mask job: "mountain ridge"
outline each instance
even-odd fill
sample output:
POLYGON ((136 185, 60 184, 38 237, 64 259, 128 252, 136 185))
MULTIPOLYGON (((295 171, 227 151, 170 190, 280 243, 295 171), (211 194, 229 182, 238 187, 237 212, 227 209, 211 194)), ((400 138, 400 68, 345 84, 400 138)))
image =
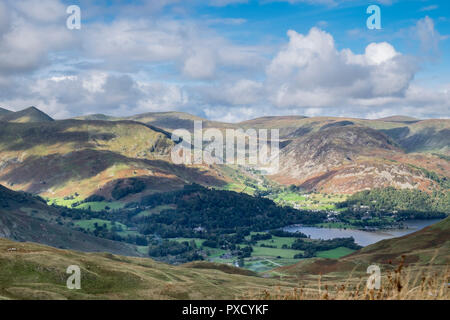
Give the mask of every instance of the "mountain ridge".
POLYGON ((18 111, 14 112, 6 110, 10 112, 0 112, 0 121, 13 122, 19 123, 38 122, 51 122, 55 120, 37 108, 32 106, 25 109, 18 111))

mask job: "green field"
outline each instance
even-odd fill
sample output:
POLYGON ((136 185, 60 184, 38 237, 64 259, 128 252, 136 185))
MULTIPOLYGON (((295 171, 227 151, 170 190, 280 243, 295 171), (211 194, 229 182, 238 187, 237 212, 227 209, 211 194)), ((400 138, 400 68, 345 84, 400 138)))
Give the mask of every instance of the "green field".
MULTIPOLYGON (((111 229, 113 224, 112 222, 108 220, 98 219, 90 219, 88 220, 80 220, 76 222, 75 221, 75 225, 80 227, 86 230, 91 231, 95 230, 95 224, 97 223, 98 226, 102 226, 106 225, 107 229, 109 230, 111 229)), ((127 230, 128 229, 126 225, 116 222, 115 225, 122 228, 123 230, 127 230)))
POLYGON ((306 201, 307 198, 305 196, 298 193, 288 192, 284 192, 276 195, 278 196, 275 198, 274 199, 275 202, 284 201, 293 201, 295 202, 306 201))
POLYGON ((291 265, 296 263, 300 261, 297 259, 288 259, 284 258, 280 259, 275 257, 269 257, 267 258, 260 259, 256 258, 251 258, 245 259, 245 263, 244 268, 245 268, 258 273, 265 272, 281 266, 291 265))
POLYGON ((121 209, 124 207, 125 203, 119 202, 111 202, 104 201, 100 202, 91 202, 83 203, 76 207, 76 209, 87 209, 92 211, 96 211, 111 210, 121 209), (106 208, 108 207, 109 209, 106 208))
POLYGON ((291 237, 280 237, 272 236, 272 239, 265 240, 261 240, 257 242, 257 246, 261 246, 262 244, 271 246, 275 246, 279 249, 281 249, 283 245, 287 245, 289 248, 295 240, 297 238, 291 237))
POLYGON ((327 194, 318 193, 302 194, 298 192, 285 191, 281 193, 274 194, 268 197, 278 204, 283 205, 287 205, 291 206, 298 205, 301 209, 310 210, 336 210, 335 204, 339 202, 345 201, 346 197, 345 195, 341 195, 327 194))
POLYGON ((193 240, 198 248, 202 247, 203 240, 204 241, 205 241, 204 239, 194 238, 173 238, 175 239, 170 239, 172 240, 180 242, 189 242, 193 240))
POLYGON ((316 256, 318 257, 325 258, 337 259, 339 258, 347 255, 356 251, 345 247, 340 247, 330 250, 317 252, 316 256))
POLYGON ((149 216, 154 214, 158 214, 165 210, 177 209, 175 205, 160 205, 153 208, 140 212, 136 217, 142 217, 149 216))
POLYGON ((295 254, 302 253, 302 251, 289 249, 269 248, 254 246, 253 245, 253 249, 252 256, 254 257, 258 256, 271 257, 278 257, 278 256, 282 258, 293 258, 295 254))

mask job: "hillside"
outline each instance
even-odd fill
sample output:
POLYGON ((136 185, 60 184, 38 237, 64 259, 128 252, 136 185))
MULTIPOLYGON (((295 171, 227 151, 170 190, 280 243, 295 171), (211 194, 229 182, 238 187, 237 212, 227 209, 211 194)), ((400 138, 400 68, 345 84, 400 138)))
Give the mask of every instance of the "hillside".
MULTIPOLYGON (((246 189, 245 181, 252 180, 254 185, 262 181, 261 177, 245 172, 248 168, 233 168, 226 166, 176 166, 170 162, 170 153, 174 144, 170 138, 170 131, 180 128, 192 130, 194 121, 201 120, 204 128, 280 129, 280 171, 275 175, 266 177, 264 184, 298 185, 302 190, 326 193, 350 194, 367 189, 389 187, 419 189, 428 192, 443 189, 438 181, 449 177, 450 120, 416 120, 399 116, 375 120, 329 117, 277 116, 259 118, 238 123, 226 123, 211 121, 182 112, 152 112, 129 117, 117 118, 99 114, 83 116, 75 120, 50 121, 21 123, 9 122, 0 128, 0 182, 16 190, 24 190, 50 198, 62 199, 68 197, 81 200, 95 193, 112 200, 112 191, 130 183, 130 179, 139 179, 146 187, 138 193, 144 195, 160 191, 169 191, 179 189, 184 185, 193 183, 241 191, 246 189)), ((16 115, 29 113, 42 115, 37 109, 33 108, 3 116, 14 121, 23 121, 25 117, 16 115)), ((120 200, 126 202, 137 200, 138 194, 132 195, 120 200)))
POLYGON ((272 279, 265 279, 253 276, 240 275, 240 271, 232 267, 226 267, 223 272, 221 266, 196 264, 183 266, 172 266, 148 259, 117 256, 109 253, 99 254, 91 254, 62 250, 30 243, 19 243, 0 238, 0 299, 170 299, 232 299, 245 298, 261 295, 264 290, 271 290, 277 286, 289 288, 291 284, 272 279), (78 265, 81 269, 81 290, 67 290, 66 285, 67 275, 66 270, 69 265, 78 265))
POLYGON ((0 298, 5 299, 185 299, 242 299, 255 298, 278 299, 369 299, 371 293, 364 289, 367 277, 366 270, 367 266, 375 263, 381 267, 383 291, 375 299, 448 299, 448 292, 442 289, 441 282, 449 279, 440 277, 440 272, 449 264, 449 218, 437 224, 401 238, 382 241, 338 260, 328 259, 304 259, 295 265, 274 269, 272 274, 282 277, 282 279, 261 278, 252 273, 229 266, 223 266, 219 264, 197 262, 179 266, 172 266, 149 259, 125 257, 106 253, 84 253, 57 249, 30 243, 19 243, 0 238, 0 298), (81 269, 81 290, 68 290, 65 285, 68 276, 65 272, 68 265, 78 265, 81 269), (397 267, 402 255, 405 255, 402 267, 397 267))
POLYGON ((4 121, 18 123, 42 122, 48 122, 55 121, 51 117, 46 114, 38 109, 34 107, 30 107, 20 111, 14 112, 0 113, 0 121, 4 121))
POLYGON ((90 252, 100 251, 128 255, 138 256, 140 255, 133 246, 126 244, 99 238, 88 235, 65 226, 70 221, 65 218, 65 213, 66 209, 47 206, 44 201, 24 193, 12 191, 0 185, 0 237, 7 238, 17 241, 26 241, 37 242, 61 248, 67 248, 90 252))
MULTIPOLYGON (((286 184, 295 184, 306 190, 312 190, 323 192, 352 193, 370 188, 376 188, 392 186, 398 188, 417 188, 423 190, 436 187, 433 181, 425 176, 417 167, 411 166, 409 158, 395 141, 383 133, 377 130, 347 122, 342 121, 336 123, 324 125, 318 130, 294 139, 280 152, 280 172, 273 177, 276 181, 286 184)), ((439 158, 435 157, 434 161, 441 162, 439 158)), ((442 162, 448 168, 448 163, 442 162)))
POLYGON ((0 107, 0 120, 2 116, 12 113, 12 111, 5 109, 0 107))
POLYGON ((344 280, 349 277, 349 273, 353 272, 355 276, 365 274, 367 267, 372 264, 379 264, 383 270, 392 270, 401 263, 414 269, 430 272, 433 270, 445 270, 450 263, 450 217, 447 218, 433 225, 402 237, 383 240, 374 244, 365 247, 347 256, 338 259, 322 259, 320 258, 304 260, 294 265, 284 267, 277 269, 284 274, 307 277, 320 274, 325 275, 331 279, 340 278, 344 280), (427 267, 430 269, 421 269, 427 267))
POLYGON ((416 188, 427 192, 439 189, 438 185, 423 172, 428 171, 443 177, 449 177, 450 163, 447 159, 450 145, 450 120, 423 120, 402 116, 397 116, 374 120, 330 117, 272 116, 258 118, 238 123, 229 124, 210 121, 182 113, 154 113, 141 115, 131 118, 171 130, 182 127, 192 129, 193 120, 202 120, 204 128, 208 128, 279 129, 282 149, 280 157, 281 172, 270 178, 278 183, 287 185, 294 184, 308 191, 328 192, 349 194, 369 188, 392 187, 401 188, 416 188))
POLYGON ((404 123, 417 122, 421 120, 413 117, 397 115, 395 116, 391 116, 377 119, 375 119, 379 121, 392 122, 402 122, 404 123))
POLYGON ((23 190, 51 198, 78 197, 83 199, 93 194, 100 194, 111 199, 111 193, 117 185, 132 178, 141 180, 145 185, 144 193, 167 191, 181 188, 184 184, 194 182, 211 185, 222 185, 222 181, 206 168, 174 165, 170 162, 170 150, 174 144, 168 133, 160 129, 132 121, 94 121, 65 120, 40 123, 5 123, 0 129, 0 183, 16 190, 23 190))
POLYGON ((152 112, 148 113, 145 113, 125 118, 127 119, 140 122, 158 127, 164 129, 168 131, 172 131, 176 129, 185 129, 189 131, 193 132, 194 128, 194 121, 202 121, 203 128, 232 128, 235 126, 233 124, 213 121, 196 116, 187 113, 181 112, 152 112))
POLYGON ((82 116, 74 118, 76 120, 96 120, 109 121, 120 120, 120 119, 102 114, 88 114, 90 115, 82 116))

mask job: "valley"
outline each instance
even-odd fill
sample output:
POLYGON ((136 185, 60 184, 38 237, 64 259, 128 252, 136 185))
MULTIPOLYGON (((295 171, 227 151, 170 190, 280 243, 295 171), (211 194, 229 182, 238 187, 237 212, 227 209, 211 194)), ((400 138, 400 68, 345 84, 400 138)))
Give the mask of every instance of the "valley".
MULTIPOLYGON (((252 285, 247 285, 253 280, 245 280, 246 288, 262 288, 275 283, 263 278, 277 279, 301 276, 312 282, 318 270, 330 268, 345 266, 336 278, 342 279, 356 263, 349 257, 360 256, 366 249, 393 237, 407 237, 411 233, 442 220, 450 214, 450 150, 450 120, 406 120, 402 118, 372 120, 324 117, 266 117, 234 124, 211 121, 182 113, 153 113, 121 118, 97 115, 55 121, 34 107, 17 112, 1 112, 0 117, 0 172, 0 188, 0 237, 15 241, 39 243, 61 249, 88 252, 104 252, 130 257, 140 257, 156 268, 187 270, 186 277, 198 278, 197 269, 216 269, 235 274, 261 277, 252 285), (251 128, 280 129, 280 172, 266 175, 257 167, 250 165, 176 165, 171 162, 170 153, 175 144, 170 133, 181 126, 193 132, 193 121, 203 120, 204 129, 251 128), (418 220, 417 229, 411 223, 418 220)), ((23 292, 17 288, 12 291, 0 291, 0 295, 19 297, 33 291, 30 287, 23 292)), ((180 293, 178 287, 173 296, 206 298, 204 294, 180 293)), ((104 284, 109 288, 102 291, 108 297, 116 284, 104 284)), ((51 290, 33 294, 64 296, 51 290)), ((45 254, 67 254, 45 248, 45 254)), ((127 275, 134 279, 129 268, 121 264, 127 275)), ((168 297, 164 294, 152 293, 152 297, 168 297)), ((445 251, 439 261, 449 258, 445 251)), ((90 255, 101 260, 108 256, 90 255)), ((230 280, 237 295, 236 282, 230 280)), ((110 258, 126 261, 134 258, 110 258)), ((209 280, 199 280, 209 287, 209 280)), ((141 295, 129 287, 133 292, 130 296, 141 295)), ((419 261, 430 261, 429 255, 419 261)), ((292 284, 284 283, 288 291, 292 284)), ((7 264, 16 267, 16 261, 7 264)), ((87 292, 86 297, 97 293, 87 292)))

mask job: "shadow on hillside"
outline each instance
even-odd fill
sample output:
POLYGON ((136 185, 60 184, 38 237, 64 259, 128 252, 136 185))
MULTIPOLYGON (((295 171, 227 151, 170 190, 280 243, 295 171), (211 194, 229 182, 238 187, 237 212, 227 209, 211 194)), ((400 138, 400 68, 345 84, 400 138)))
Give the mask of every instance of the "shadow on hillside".
MULTIPOLYGON (((204 184, 222 186, 225 182, 213 176, 207 175, 198 168, 186 167, 182 165, 176 165, 167 161, 159 160, 152 160, 131 158, 109 151, 86 149, 85 150, 75 151, 64 155, 56 154, 40 157, 36 156, 32 156, 28 158, 21 163, 16 164, 12 170, 5 174, 0 173, 0 179, 7 181, 14 184, 25 184, 29 186, 24 191, 35 193, 43 192, 51 188, 64 186, 67 182, 75 180, 79 181, 95 177, 98 174, 115 165, 126 164, 132 165, 141 169, 147 169, 162 176, 166 176, 166 179, 150 176, 156 178, 155 183, 164 183, 168 177, 175 175, 179 180, 181 184, 195 182, 200 184, 204 184)), ((114 177, 106 177, 111 181, 116 180, 114 177)))
MULTIPOLYGON (((74 128, 79 123, 73 120, 69 121, 61 121, 45 123, 5 123, 0 126, 0 142, 4 143, 3 151, 20 151, 29 149, 37 145, 46 146, 68 143, 79 143, 79 148, 95 147, 99 141, 109 141, 116 137, 113 133, 102 133, 95 129, 84 131, 66 131, 70 128, 74 128)), ((95 125, 98 121, 91 121, 92 125, 95 125)), ((108 122, 101 122, 102 126, 108 122)))
POLYGON ((400 146, 407 152, 413 152, 429 150, 434 150, 444 148, 450 145, 450 129, 437 130, 434 128, 426 128, 419 131, 411 134, 410 128, 406 127, 399 127, 401 128, 396 128, 384 130, 379 130, 384 133, 399 143, 400 146))

